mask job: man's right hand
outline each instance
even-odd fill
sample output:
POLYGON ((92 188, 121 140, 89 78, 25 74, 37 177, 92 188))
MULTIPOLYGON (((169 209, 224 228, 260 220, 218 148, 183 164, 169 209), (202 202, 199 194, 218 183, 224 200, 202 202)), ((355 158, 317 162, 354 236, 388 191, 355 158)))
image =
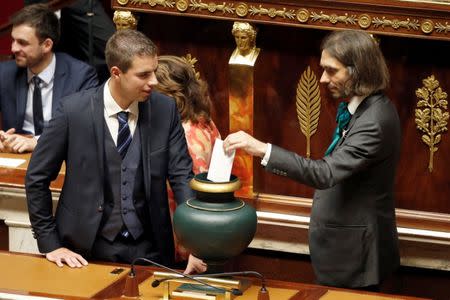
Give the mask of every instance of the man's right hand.
POLYGON ((46 258, 50 261, 56 263, 57 267, 58 266, 62 268, 65 262, 69 267, 74 268, 80 268, 88 265, 88 262, 80 255, 66 248, 62 247, 55 250, 46 254, 46 258))
POLYGON ((243 131, 238 131, 227 136, 224 141, 223 144, 224 151, 227 153, 231 153, 232 151, 237 149, 241 149, 245 151, 250 155, 258 157, 263 158, 267 149, 267 144, 260 141, 243 131))
POLYGON ((6 131, 0 130, 0 152, 9 152, 5 144, 4 144, 10 135, 14 134, 15 132, 15 128, 11 128, 6 131))

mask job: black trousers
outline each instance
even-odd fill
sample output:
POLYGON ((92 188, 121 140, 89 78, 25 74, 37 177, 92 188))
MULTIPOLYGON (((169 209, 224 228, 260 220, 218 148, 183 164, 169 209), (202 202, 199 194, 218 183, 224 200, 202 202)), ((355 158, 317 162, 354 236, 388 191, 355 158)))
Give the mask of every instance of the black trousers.
MULTIPOLYGON (((136 240, 132 238, 125 239, 119 234, 114 241, 110 241, 101 236, 97 236, 90 254, 89 259, 94 260, 131 264, 135 258, 142 257, 149 259, 158 263, 161 261, 159 253, 156 250, 151 240, 148 235, 144 234, 136 240)), ((145 264, 147 263, 140 262, 137 264, 145 264)))
POLYGON ((109 72, 105 62, 104 52, 107 41, 115 31, 115 27, 110 16, 107 15, 101 3, 97 0, 77 0, 72 5, 65 7, 61 10, 61 41, 58 49, 71 55, 81 60, 91 64, 96 68, 99 78, 101 83, 109 77, 109 72), (90 51, 89 44, 90 38, 92 42, 92 52, 90 51), (92 4, 92 16, 87 15, 91 9, 92 4), (91 32, 89 26, 92 26, 91 32))

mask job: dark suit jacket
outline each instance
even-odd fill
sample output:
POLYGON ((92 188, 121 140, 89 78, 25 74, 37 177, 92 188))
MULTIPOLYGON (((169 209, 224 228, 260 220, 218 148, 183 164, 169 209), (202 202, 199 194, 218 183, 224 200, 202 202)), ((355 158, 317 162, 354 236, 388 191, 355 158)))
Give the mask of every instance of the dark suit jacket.
POLYGON ((398 241, 395 216, 395 209, 393 193, 396 167, 399 157, 401 136, 399 119, 395 107, 387 97, 381 94, 377 94, 368 97, 360 104, 351 120, 345 137, 341 138, 336 148, 330 155, 318 160, 307 159, 274 146, 266 169, 277 174, 283 175, 316 188, 311 215, 309 234, 309 243, 312 262, 319 284, 347 287, 360 287, 377 284, 399 265, 398 241))
MULTIPOLYGON (((2 129, 6 131, 11 128, 15 128, 17 133, 23 133, 22 129, 24 120, 27 100, 28 85, 27 78, 27 68, 18 68, 14 60, 0 63, 0 107, 2 118, 2 129)), ((63 97, 82 90, 97 86, 98 82, 95 69, 90 66, 63 53, 56 53, 56 63, 53 88, 52 111, 52 116, 54 116, 57 107, 60 101, 63 97)))
MULTIPOLYGON (((26 192, 31 223, 41 252, 46 253, 63 246, 85 255, 89 253, 95 239, 103 213, 105 168, 104 163, 104 134, 107 129, 104 118, 103 86, 69 96, 62 103, 61 110, 52 120, 40 138, 31 158, 26 177, 26 192), (52 216, 52 205, 49 185, 57 176, 64 160, 66 164, 65 179, 55 216, 52 216)), ((188 153, 186 141, 175 102, 170 98, 153 91, 147 102, 139 103, 139 119, 138 123, 142 147, 142 160, 146 199, 152 226, 151 231, 162 259, 162 263, 170 263, 174 256, 173 236, 167 196, 166 180, 169 180, 177 201, 182 202, 194 196, 188 184, 192 176, 192 161, 188 153)))

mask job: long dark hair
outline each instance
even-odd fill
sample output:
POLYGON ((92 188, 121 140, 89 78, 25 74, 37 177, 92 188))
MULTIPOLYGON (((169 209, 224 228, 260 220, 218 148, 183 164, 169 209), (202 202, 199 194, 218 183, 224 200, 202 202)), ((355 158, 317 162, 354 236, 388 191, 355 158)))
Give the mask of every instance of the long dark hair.
POLYGON ((372 36, 365 32, 356 30, 350 30, 346 31, 335 31, 328 35, 323 41, 321 47, 321 51, 325 50, 332 56, 348 68, 351 77, 349 81, 349 86, 345 87, 347 95, 356 95, 363 96, 372 94, 387 88, 389 84, 389 72, 383 55, 378 44, 372 36))

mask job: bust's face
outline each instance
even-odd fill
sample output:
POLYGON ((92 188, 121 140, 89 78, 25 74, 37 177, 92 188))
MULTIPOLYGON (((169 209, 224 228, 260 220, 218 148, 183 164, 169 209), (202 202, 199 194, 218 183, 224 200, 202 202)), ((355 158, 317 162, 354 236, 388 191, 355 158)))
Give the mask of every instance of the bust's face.
POLYGON ((237 31, 235 35, 235 41, 238 49, 241 55, 245 55, 248 54, 251 49, 250 43, 250 39, 247 33, 241 31, 237 31))

